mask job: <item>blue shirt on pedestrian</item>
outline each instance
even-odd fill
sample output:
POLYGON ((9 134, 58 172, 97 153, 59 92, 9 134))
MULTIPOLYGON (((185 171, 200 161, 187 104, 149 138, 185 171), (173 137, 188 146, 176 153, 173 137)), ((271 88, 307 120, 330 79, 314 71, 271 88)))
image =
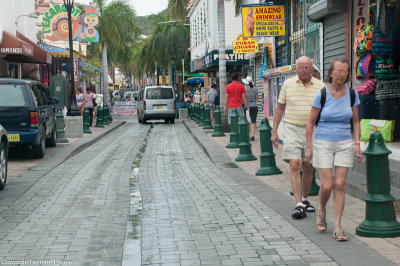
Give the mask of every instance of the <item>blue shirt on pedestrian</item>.
MULTIPOLYGON (((332 141, 343 141, 350 140, 353 138, 351 130, 351 126, 350 121, 353 115, 350 98, 350 88, 346 85, 347 92, 343 97, 337 98, 333 97, 330 92, 328 88, 326 88, 326 101, 321 113, 320 118, 314 138, 319 140, 332 141)), ((320 103, 321 97, 321 91, 318 91, 316 94, 312 104, 312 108, 313 107, 320 109, 322 104, 320 103)), ((358 106, 360 103, 360 101, 357 93, 355 93, 355 99, 354 106, 358 106)))

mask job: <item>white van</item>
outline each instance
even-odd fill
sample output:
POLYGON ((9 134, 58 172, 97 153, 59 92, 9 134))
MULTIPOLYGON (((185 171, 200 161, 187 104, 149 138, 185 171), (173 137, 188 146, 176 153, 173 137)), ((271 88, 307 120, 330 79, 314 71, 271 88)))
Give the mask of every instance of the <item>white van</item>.
POLYGON ((176 101, 173 89, 171 86, 151 86, 146 88, 139 94, 139 100, 137 108, 137 114, 139 123, 147 123, 147 120, 157 119, 161 119, 165 120, 165 123, 174 123, 176 115, 176 101))

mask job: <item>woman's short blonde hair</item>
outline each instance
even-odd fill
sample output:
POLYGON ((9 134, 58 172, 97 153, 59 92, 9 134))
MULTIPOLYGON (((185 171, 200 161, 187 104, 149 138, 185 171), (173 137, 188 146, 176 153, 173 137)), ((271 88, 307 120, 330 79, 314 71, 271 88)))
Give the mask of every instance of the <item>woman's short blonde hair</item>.
POLYGON ((334 66, 336 62, 345 63, 348 65, 348 75, 346 79, 345 83, 349 82, 351 78, 351 70, 349 62, 346 58, 335 58, 331 63, 328 69, 324 79, 325 82, 332 83, 332 79, 331 75, 334 69, 334 66))

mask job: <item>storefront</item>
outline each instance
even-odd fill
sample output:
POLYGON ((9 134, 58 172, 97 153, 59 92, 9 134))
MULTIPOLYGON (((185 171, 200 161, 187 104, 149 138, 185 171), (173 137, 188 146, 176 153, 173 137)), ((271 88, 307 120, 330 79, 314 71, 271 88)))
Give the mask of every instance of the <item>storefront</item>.
POLYGON ((289 65, 285 66, 271 69, 264 71, 264 77, 266 77, 267 88, 264 91, 264 104, 263 108, 265 117, 274 117, 274 112, 277 106, 279 95, 283 84, 287 79, 292 77, 296 75, 296 69, 295 65, 289 65))
MULTIPOLYGON (((219 66, 219 50, 213 50, 201 58, 197 59, 191 61, 191 71, 196 73, 200 72, 209 73, 210 78, 212 79, 211 82, 218 84, 218 82, 216 79, 219 66)), ((230 79, 230 75, 235 72, 243 73, 243 67, 249 65, 249 60, 245 58, 245 54, 234 54, 232 49, 230 50, 226 50, 226 70, 228 82, 230 79)))
POLYGON ((1 77, 16 78, 21 78, 37 80, 41 80, 44 78, 48 78, 48 67, 52 64, 52 59, 51 55, 38 46, 38 45, 23 35, 17 32, 17 37, 3 30, 2 39, 0 46, 0 53, 1 57, 0 62, 0 73, 1 77))

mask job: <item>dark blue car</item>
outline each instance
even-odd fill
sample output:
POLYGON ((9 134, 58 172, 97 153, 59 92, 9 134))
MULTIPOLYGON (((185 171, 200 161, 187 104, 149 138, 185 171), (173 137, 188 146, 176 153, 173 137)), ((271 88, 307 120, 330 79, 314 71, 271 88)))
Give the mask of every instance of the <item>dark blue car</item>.
POLYGON ((23 148, 32 152, 33 156, 40 159, 44 156, 46 146, 56 146, 56 120, 54 104, 58 103, 57 98, 48 98, 43 88, 38 82, 15 79, 0 79, 0 124, 7 130, 10 148, 23 148))

